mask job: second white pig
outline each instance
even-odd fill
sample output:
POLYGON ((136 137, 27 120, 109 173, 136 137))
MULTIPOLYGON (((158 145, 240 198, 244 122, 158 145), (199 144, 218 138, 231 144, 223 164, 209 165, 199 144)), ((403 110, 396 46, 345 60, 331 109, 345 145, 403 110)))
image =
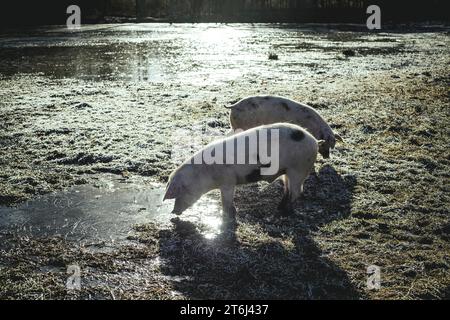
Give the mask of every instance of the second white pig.
POLYGON ((206 147, 184 163, 170 176, 164 200, 175 199, 174 214, 181 214, 199 200, 201 196, 215 189, 220 189, 224 214, 232 217, 237 213, 234 203, 235 186, 262 181, 271 182, 282 176, 285 187, 285 193, 279 208, 286 212, 290 212, 293 204, 299 197, 303 191, 304 182, 312 170, 317 157, 319 147, 324 141, 318 141, 309 133, 299 126, 285 123, 258 127, 215 142, 206 147))
POLYGON ((262 125, 284 122, 296 124, 308 130, 316 139, 326 141, 320 148, 319 153, 325 158, 330 158, 330 149, 334 149, 337 141, 343 141, 339 134, 335 133, 329 125, 316 110, 309 106, 286 98, 275 96, 256 96, 246 98, 227 108, 231 109, 230 120, 233 130, 241 129, 246 130, 262 125))

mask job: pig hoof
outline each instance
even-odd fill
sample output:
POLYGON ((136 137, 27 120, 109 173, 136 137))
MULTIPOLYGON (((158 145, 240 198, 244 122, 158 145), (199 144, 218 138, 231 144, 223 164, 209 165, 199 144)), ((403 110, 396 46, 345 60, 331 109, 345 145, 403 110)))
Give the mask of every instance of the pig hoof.
POLYGON ((292 209, 291 205, 290 205, 283 201, 283 202, 280 203, 278 207, 279 212, 287 212, 292 211, 292 209))
POLYGON ((237 226, 237 221, 235 217, 227 217, 223 219, 222 229, 226 232, 234 230, 237 226))
POLYGON ((289 205, 283 204, 279 206, 279 216, 284 217, 290 216, 290 215, 294 214, 294 210, 292 206, 293 205, 289 205))
POLYGON ((234 206, 233 208, 231 208, 225 211, 225 214, 227 218, 235 219, 237 214, 237 210, 234 206))
POLYGON ((229 211, 225 212, 225 214, 223 218, 223 224, 226 225, 233 225, 237 223, 236 221, 236 217, 237 213, 235 209, 233 211, 229 211))

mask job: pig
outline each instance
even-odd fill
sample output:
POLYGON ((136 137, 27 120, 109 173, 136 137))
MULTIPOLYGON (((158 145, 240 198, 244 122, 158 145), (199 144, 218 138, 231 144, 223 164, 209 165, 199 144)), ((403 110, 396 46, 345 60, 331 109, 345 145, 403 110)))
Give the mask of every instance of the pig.
POLYGON ((220 189, 223 211, 226 218, 234 218, 237 212, 234 203, 235 186, 263 181, 272 182, 281 177, 284 183, 284 195, 279 207, 282 213, 293 212, 292 204, 303 194, 303 186, 316 161, 319 148, 325 141, 318 141, 307 131, 296 125, 285 123, 277 123, 277 124, 262 126, 238 133, 212 143, 194 155, 171 174, 168 182, 164 200, 175 199, 173 214, 180 215, 199 200, 201 196, 215 189, 220 189), (210 161, 214 157, 214 162, 210 161))
POLYGON ((281 122, 293 123, 302 127, 309 131, 316 139, 326 141, 320 146, 319 153, 326 159, 330 158, 330 149, 335 149, 336 141, 343 142, 342 138, 339 134, 335 133, 332 129, 316 110, 309 106, 286 98, 275 96, 256 96, 246 98, 226 108, 231 109, 230 119, 231 125, 233 130, 241 129, 246 130, 262 125, 266 125, 281 122))

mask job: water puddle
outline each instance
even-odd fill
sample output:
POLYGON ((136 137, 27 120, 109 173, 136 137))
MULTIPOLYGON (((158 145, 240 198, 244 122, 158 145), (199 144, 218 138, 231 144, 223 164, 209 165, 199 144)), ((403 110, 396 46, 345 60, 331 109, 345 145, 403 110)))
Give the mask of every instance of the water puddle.
MULTIPOLYGON (((101 180, 97 184, 77 186, 65 191, 46 195, 13 208, 5 207, 0 207, 0 232, 8 232, 23 236, 38 237, 48 237, 59 236, 71 241, 82 243, 107 242, 114 243, 126 241, 127 237, 134 234, 134 226, 152 222, 168 227, 175 216, 171 214, 173 207, 173 202, 162 203, 165 188, 162 184, 124 181, 109 178, 101 180)), ((220 206, 218 201, 207 195, 202 198, 196 205, 180 217, 183 221, 190 221, 196 224, 203 235, 207 238, 213 238, 219 233, 222 222, 220 206)))

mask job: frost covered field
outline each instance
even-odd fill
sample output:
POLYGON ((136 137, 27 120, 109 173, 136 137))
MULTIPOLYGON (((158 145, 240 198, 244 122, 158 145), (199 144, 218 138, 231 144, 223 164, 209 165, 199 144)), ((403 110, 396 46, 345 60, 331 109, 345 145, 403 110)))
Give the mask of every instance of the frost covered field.
POLYGON ((0 37, 0 298, 169 299, 209 298, 214 299, 268 298, 283 299, 450 299, 449 138, 450 30, 446 27, 409 27, 370 33, 362 27, 313 25, 126 24, 86 26, 78 33, 55 27, 29 31, 10 30, 0 37), (197 136, 210 127, 222 135, 229 130, 228 110, 223 107, 245 96, 270 93, 305 102, 316 108, 346 140, 332 154, 332 159, 317 162, 318 179, 311 178, 306 182, 304 199, 297 203, 293 217, 281 218, 274 213, 282 196, 282 185, 256 184, 240 188, 237 195, 238 223, 234 230, 222 228, 217 206, 218 195, 214 193, 180 221, 170 222, 169 208, 161 206, 161 190, 171 171, 177 167, 173 154, 179 138, 172 133, 178 129, 187 129, 197 136), (67 269, 71 264, 81 268, 81 292, 66 289, 67 269), (380 267, 381 289, 371 291, 367 286, 368 266, 380 267))

